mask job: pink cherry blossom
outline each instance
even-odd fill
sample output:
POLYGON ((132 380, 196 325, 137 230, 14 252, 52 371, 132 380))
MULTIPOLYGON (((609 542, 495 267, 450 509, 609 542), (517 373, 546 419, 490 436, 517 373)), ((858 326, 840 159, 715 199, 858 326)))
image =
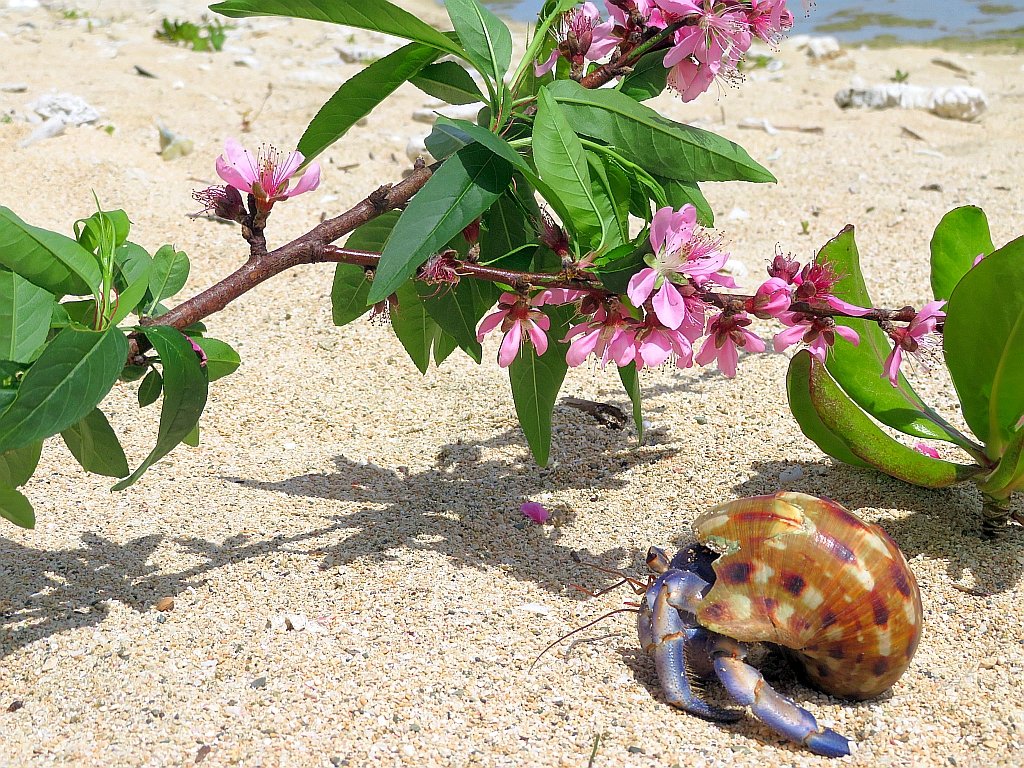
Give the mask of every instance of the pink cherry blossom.
POLYGON ((914 450, 926 456, 937 459, 941 457, 936 449, 921 442, 916 442, 913 446, 914 450))
POLYGON ((529 340, 538 355, 543 355, 548 347, 546 332, 550 327, 550 319, 536 307, 543 303, 543 293, 530 300, 522 296, 506 292, 500 296, 497 310, 481 320, 476 339, 481 342, 486 334, 499 327, 505 335, 499 348, 498 362, 500 367, 508 367, 519 353, 524 340, 529 340))
POLYGON ((621 368, 634 360, 636 354, 635 339, 637 322, 622 311, 620 307, 616 306, 610 309, 603 307, 598 308, 592 319, 575 325, 570 328, 563 342, 572 339, 566 357, 569 367, 576 367, 582 364, 586 358, 594 353, 603 368, 610 359, 621 368))
POLYGON ((840 299, 833 294, 834 287, 840 279, 831 263, 824 261, 814 261, 804 266, 800 273, 793 278, 792 282, 797 286, 794 292, 794 300, 806 303, 817 309, 831 308, 851 316, 864 316, 872 310, 851 304, 840 299))
POLYGON ((696 209, 687 203, 677 211, 667 206, 658 210, 652 218, 650 230, 650 242, 654 253, 646 260, 650 266, 637 272, 628 282, 627 295, 636 307, 641 307, 650 297, 652 310, 663 325, 673 331, 684 326, 691 330, 697 326, 703 327, 703 302, 700 301, 696 287, 710 280, 728 285, 732 280, 719 273, 728 260, 728 254, 718 249, 718 243, 709 239, 696 229, 696 209))
POLYGON ((699 365, 706 366, 713 360, 717 360, 718 367, 725 376, 731 378, 735 377, 740 347, 748 352, 762 352, 765 348, 764 342, 746 327, 751 323, 751 319, 743 312, 727 314, 723 312, 712 318, 708 325, 708 337, 694 359, 699 365))
POLYGON ((776 317, 788 310, 792 302, 792 295, 793 287, 780 277, 772 277, 760 285, 751 300, 747 302, 746 310, 761 318, 776 317))
POLYGON ((906 327, 893 329, 888 333, 895 345, 884 364, 883 376, 887 376, 893 386, 898 386, 898 377, 904 350, 918 357, 935 343, 933 335, 939 322, 945 318, 945 313, 940 309, 945 303, 944 299, 927 303, 914 317, 906 327))
POLYGON ((831 317, 820 317, 794 312, 784 312, 776 317, 789 328, 775 335, 773 345, 776 352, 781 352, 790 346, 801 342, 807 345, 808 351, 822 363, 826 361, 828 348, 834 346, 836 334, 853 345, 859 345, 859 336, 852 328, 837 325, 831 317))
POLYGON ((547 522, 550 517, 550 512, 541 504, 537 502, 526 502, 521 505, 520 510, 522 514, 536 524, 542 524, 547 522))
POLYGON ((751 0, 751 7, 747 14, 747 20, 753 34, 765 42, 773 45, 779 42, 784 32, 792 28, 794 20, 793 15, 786 7, 786 0, 751 0))
POLYGON ((634 336, 635 355, 634 361, 638 370, 648 367, 657 367, 673 356, 679 368, 692 367, 692 346, 690 341, 681 331, 668 328, 660 324, 655 317, 649 316, 634 336))
POLYGON ((316 162, 310 163, 294 187, 289 188, 291 178, 298 170, 305 158, 297 151, 284 154, 271 147, 265 147, 255 156, 233 139, 227 139, 225 146, 225 153, 217 158, 216 169, 219 176, 231 187, 254 196, 259 211, 268 212, 274 203, 317 188, 320 180, 320 167, 316 162))
POLYGON ((534 70, 537 77, 544 75, 552 69, 560 55, 565 57, 575 66, 582 66, 585 60, 597 61, 613 51, 620 42, 619 38, 613 33, 615 22, 613 18, 602 22, 600 12, 592 2, 586 2, 580 7, 569 10, 562 17, 556 36, 559 42, 546 62, 535 66, 534 70))
POLYGON ((630 15, 635 15, 647 28, 664 28, 666 24, 660 10, 656 4, 656 0, 604 0, 606 8, 618 27, 628 32, 635 29, 630 15))

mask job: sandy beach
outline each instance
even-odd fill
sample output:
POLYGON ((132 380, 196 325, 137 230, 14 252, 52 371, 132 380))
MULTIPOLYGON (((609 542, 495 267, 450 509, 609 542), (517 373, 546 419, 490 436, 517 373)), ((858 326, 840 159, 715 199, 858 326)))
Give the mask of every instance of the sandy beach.
MULTIPOLYGON (((498 339, 489 338, 482 367, 459 353, 421 377, 388 327, 359 322, 337 329, 331 324, 330 265, 300 267, 264 284, 207 321, 211 334, 236 346, 244 362, 237 373, 212 385, 198 449, 180 446, 127 491, 112 495, 108 479, 82 473, 60 440, 47 441, 36 477, 24 488, 37 510, 35 531, 0 525, 0 766, 588 766, 609 766, 1018 766, 1024 763, 1024 529, 1015 525, 996 543, 980 540, 980 497, 972 486, 932 492, 835 463, 804 438, 785 404, 786 353, 743 357, 734 382, 711 370, 664 367, 642 375, 648 434, 609 429, 578 409, 556 406, 551 466, 535 467, 516 421, 506 374, 493 363, 498 339), (833 763, 790 744, 748 716, 731 726, 706 722, 668 707, 628 614, 612 617, 529 665, 550 641, 632 598, 622 591, 591 600, 570 585, 608 586, 612 579, 572 562, 571 555, 641 574, 648 545, 678 545, 696 514, 723 500, 784 489, 830 496, 889 531, 904 551, 921 586, 927 623, 910 671, 882 699, 852 705, 813 691, 776 661, 766 670, 772 684, 857 744, 853 755, 833 763), (558 525, 530 525, 518 510, 529 499, 555 510, 558 525)), ((213 164, 228 137, 289 149, 336 87, 360 69, 340 59, 337 47, 389 45, 372 33, 284 19, 231 20, 223 52, 198 53, 153 39, 162 17, 199 20, 202 2, 85 2, 24 9, 0 1, 0 151, 7 181, 0 202, 30 223, 67 232, 99 202, 130 213, 133 239, 151 251, 168 242, 190 254, 192 271, 180 301, 217 281, 245 259, 246 247, 234 227, 192 218, 192 191, 217 182, 213 164), (53 90, 78 95, 101 113, 95 122, 22 146, 35 128, 28 104, 53 90), (159 156, 157 121, 193 141, 193 153, 168 162, 159 156)), ((775 56, 782 68, 752 70, 744 83, 686 105, 666 93, 654 103, 668 114, 736 140, 778 177, 778 185, 705 184, 742 287, 755 287, 776 248, 805 260, 846 224, 854 224, 870 291, 880 307, 928 301, 928 241, 943 212, 963 204, 985 207, 997 246, 1024 232, 1020 127, 1024 122, 1024 56, 956 53, 925 48, 857 49, 818 63, 790 41, 775 56), (920 86, 971 85, 985 92, 989 110, 974 123, 943 119, 921 110, 839 110, 832 96, 854 80, 887 84, 898 69, 920 86), (818 132, 740 128, 747 118, 818 132)), ((409 169, 406 144, 430 129, 410 116, 432 100, 407 85, 323 156, 322 186, 275 209, 267 233, 271 246, 284 243, 409 169)), ((158 413, 137 408, 136 385, 118 385, 104 406, 135 467, 154 443, 158 413)), ((629 407, 615 372, 585 366, 571 371, 562 394, 629 407)), ((914 385, 946 416, 960 423, 953 391, 939 372, 912 371, 914 385)), ((444 25, 443 7, 402 0, 422 18, 444 25)))

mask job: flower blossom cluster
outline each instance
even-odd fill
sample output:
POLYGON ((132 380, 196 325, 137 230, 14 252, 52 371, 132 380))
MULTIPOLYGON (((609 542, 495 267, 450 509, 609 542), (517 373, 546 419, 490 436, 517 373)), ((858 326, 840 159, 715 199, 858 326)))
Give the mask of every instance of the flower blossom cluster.
POLYGON ((793 24, 793 16, 786 6, 786 0, 604 0, 610 18, 604 21, 596 6, 590 1, 565 13, 555 33, 558 44, 547 61, 534 67, 538 76, 552 70, 560 56, 571 62, 574 73, 581 72, 585 61, 596 62, 622 46, 624 42, 636 40, 646 32, 679 25, 672 34, 671 44, 663 60, 664 66, 669 69, 668 84, 685 101, 690 101, 707 90, 715 79, 731 80, 737 78, 739 62, 756 38, 774 45, 793 24))

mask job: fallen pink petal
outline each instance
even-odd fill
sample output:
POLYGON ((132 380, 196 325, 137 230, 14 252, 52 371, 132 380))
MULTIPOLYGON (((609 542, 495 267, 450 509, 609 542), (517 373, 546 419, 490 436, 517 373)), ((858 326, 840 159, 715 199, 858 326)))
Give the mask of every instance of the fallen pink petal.
POLYGON ((526 502, 521 505, 520 510, 523 515, 535 523, 540 524, 546 523, 550 517, 550 512, 541 504, 537 502, 526 502))

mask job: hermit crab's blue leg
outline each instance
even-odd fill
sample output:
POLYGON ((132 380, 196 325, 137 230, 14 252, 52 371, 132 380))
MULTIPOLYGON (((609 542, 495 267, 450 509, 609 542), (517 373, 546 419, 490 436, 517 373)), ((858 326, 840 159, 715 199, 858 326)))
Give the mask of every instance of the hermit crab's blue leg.
POLYGON ((759 671, 742 660, 745 653, 743 646, 735 641, 719 635, 712 652, 716 674, 730 694, 737 702, 751 707, 752 713, 766 725, 788 739, 806 746, 814 753, 830 757, 838 757, 850 754, 849 741, 843 736, 828 728, 820 726, 812 714, 777 692, 765 681, 759 671))
POLYGON ((692 649, 699 654, 706 654, 706 631, 695 624, 687 624, 674 603, 678 600, 681 605, 688 595, 697 594, 708 584, 694 574, 680 571, 672 571, 659 576, 647 591, 638 619, 638 631, 643 648, 653 656, 660 684, 668 703, 692 714, 714 721, 734 721, 742 717, 741 713, 712 706, 701 699, 691 683, 686 654, 692 649))

